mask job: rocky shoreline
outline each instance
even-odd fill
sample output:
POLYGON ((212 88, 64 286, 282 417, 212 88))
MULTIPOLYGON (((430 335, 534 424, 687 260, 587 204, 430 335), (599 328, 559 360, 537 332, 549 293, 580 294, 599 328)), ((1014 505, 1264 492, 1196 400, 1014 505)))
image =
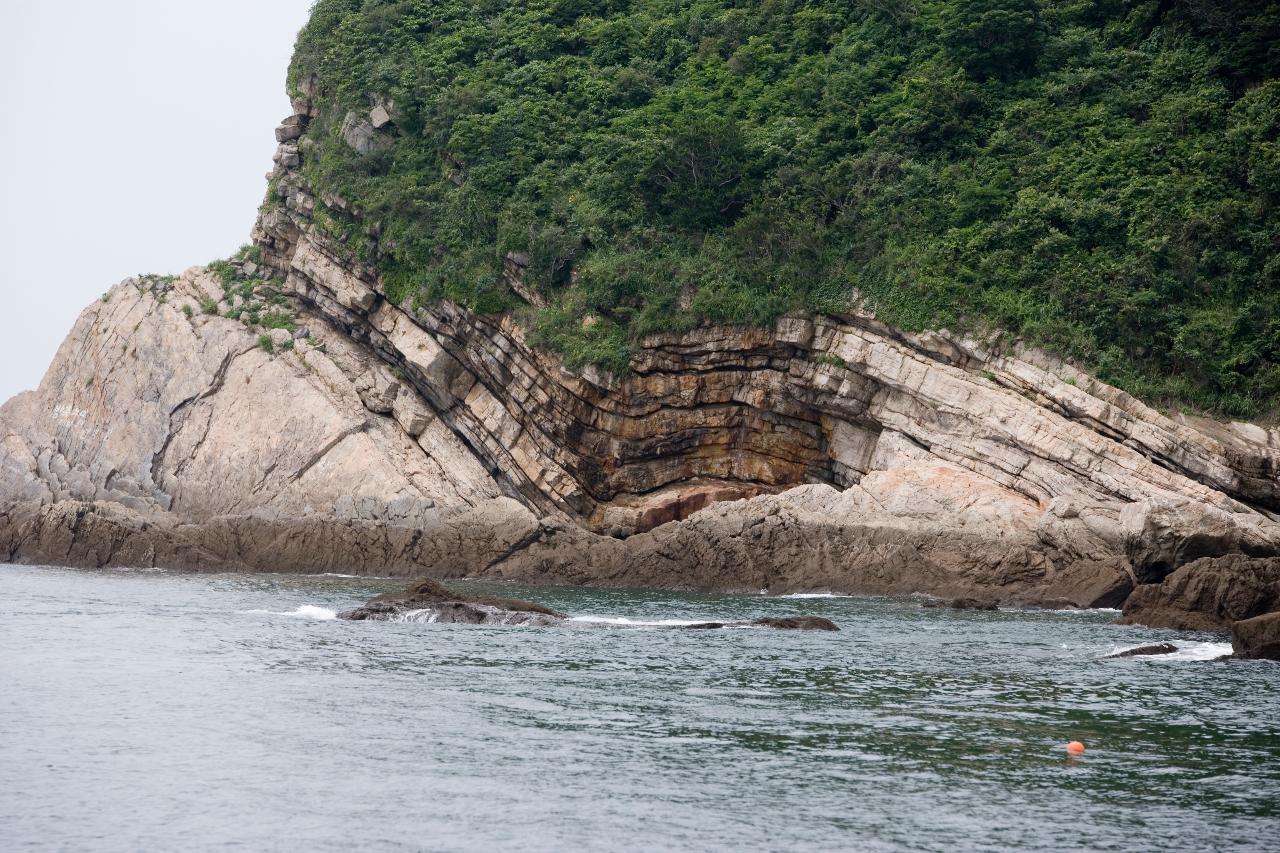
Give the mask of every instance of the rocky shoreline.
MULTIPOLYGON (((855 304, 839 317, 791 317, 767 329, 711 327, 639 341, 627 376, 567 371, 554 357, 530 346, 515 316, 482 316, 452 304, 393 304, 377 274, 316 222, 359 215, 339 198, 316 198, 305 185, 302 137, 314 112, 304 90, 281 129, 273 191, 254 231, 255 258, 170 278, 131 278, 84 311, 39 388, 0 407, 0 561, 81 566, 157 566, 201 570, 333 571, 404 576, 502 578, 527 582, 780 593, 826 590, 855 594, 925 594, 1011 605, 1125 608, 1124 621, 1192 630, 1222 630, 1280 608, 1280 433, 1260 426, 1165 415, 1059 361, 1006 339, 978 340, 939 332, 908 334, 885 326, 855 304)), ((512 257, 507 284, 521 293, 522 260, 512 257)))

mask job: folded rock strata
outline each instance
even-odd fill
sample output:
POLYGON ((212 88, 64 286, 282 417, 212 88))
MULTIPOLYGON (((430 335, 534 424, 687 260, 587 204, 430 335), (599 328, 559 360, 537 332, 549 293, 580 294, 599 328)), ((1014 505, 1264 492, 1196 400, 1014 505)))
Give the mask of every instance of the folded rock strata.
MULTIPOLYGON (((312 336, 271 353, 237 320, 181 309, 226 296, 210 274, 194 269, 171 284, 133 280, 84 313, 39 389, 0 408, 0 559, 85 565, 131 564, 501 577, 532 581, 785 592, 813 589, 867 593, 928 593, 1020 604, 1111 606, 1205 557, 1280 555, 1280 435, 1263 427, 1165 415, 1067 365, 1007 340, 979 340, 938 332, 906 334, 853 307, 842 317, 786 318, 767 329, 711 327, 638 341, 627 376, 567 371, 554 356, 532 349, 515 318, 477 315, 450 303, 394 304, 376 273, 314 225, 317 204, 330 219, 359 215, 337 197, 315 198, 300 174, 310 107, 304 100, 281 129, 273 198, 253 234, 274 296, 312 336)), ((518 285, 521 265, 511 262, 507 274, 518 285)))

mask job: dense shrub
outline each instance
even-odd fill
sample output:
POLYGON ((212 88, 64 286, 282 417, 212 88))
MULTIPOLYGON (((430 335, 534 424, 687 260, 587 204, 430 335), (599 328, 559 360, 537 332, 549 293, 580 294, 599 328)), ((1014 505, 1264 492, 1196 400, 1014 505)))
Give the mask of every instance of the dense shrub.
POLYGON ((1280 80, 1280 17, 1275 4, 1228 0, 756 0, 319 0, 296 52, 292 81, 316 74, 324 112, 309 131, 317 145, 305 168, 311 181, 344 197, 364 214, 357 224, 321 208, 318 219, 379 265, 394 295, 454 299, 486 312, 519 305, 500 280, 503 257, 511 251, 529 256, 528 281, 550 304, 534 322, 540 340, 579 362, 622 368, 636 335, 702 322, 764 323, 789 310, 840 311, 859 293, 887 320, 901 325, 1012 329, 1149 398, 1181 401, 1233 415, 1269 414, 1280 389, 1280 80), (381 97, 394 101, 396 136, 388 148, 360 156, 341 140, 347 111, 367 112, 381 97))

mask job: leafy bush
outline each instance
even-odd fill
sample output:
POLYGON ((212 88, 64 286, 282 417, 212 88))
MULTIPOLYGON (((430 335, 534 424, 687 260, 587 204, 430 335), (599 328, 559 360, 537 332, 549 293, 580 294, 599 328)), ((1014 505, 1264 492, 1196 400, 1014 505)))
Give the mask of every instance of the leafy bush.
POLYGON ((765 0, 753 4, 716 0, 319 0, 298 44, 290 80, 315 74, 322 107, 303 168, 309 181, 363 211, 359 222, 318 203, 315 220, 379 269, 394 299, 453 299, 480 311, 509 311, 520 303, 500 279, 507 253, 527 255, 526 283, 549 303, 533 321, 536 341, 560 349, 570 361, 623 369, 638 335, 710 322, 759 324, 791 311, 841 312, 859 294, 887 321, 909 328, 1010 329, 1147 398, 1182 401, 1237 416, 1266 413, 1280 394, 1280 79, 1280 6, 1236 0, 1069 0, 765 0), (360 156, 340 134, 347 111, 368 112, 378 97, 394 101, 395 126, 384 149, 360 156))

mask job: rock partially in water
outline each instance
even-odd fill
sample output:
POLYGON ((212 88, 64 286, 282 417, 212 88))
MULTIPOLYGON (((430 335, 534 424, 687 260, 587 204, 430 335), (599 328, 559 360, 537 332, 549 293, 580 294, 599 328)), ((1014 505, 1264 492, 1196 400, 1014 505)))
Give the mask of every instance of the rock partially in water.
POLYGON ((687 630, 751 627, 760 627, 781 630, 806 630, 839 631, 838 626, 830 620, 823 617, 809 616, 799 616, 795 617, 763 617, 752 620, 721 622, 707 622, 667 626, 673 628, 687 630))
MULTIPOLYGON (((433 580, 422 579, 403 592, 386 593, 357 608, 339 614, 339 618, 352 621, 386 621, 452 624, 525 625, 540 627, 563 626, 570 622, 570 616, 533 602, 489 596, 473 595, 453 591, 433 580)), ((839 631, 838 625, 823 617, 803 615, 786 617, 762 617, 750 620, 663 625, 653 627, 687 630, 759 627, 781 630, 806 630, 839 631)), ((586 621, 573 623, 581 627, 650 627, 640 623, 632 625, 624 623, 586 621)))
POLYGON ((1147 645, 1121 651, 1104 657, 1104 659, 1113 659, 1146 656, 1156 656, 1170 654, 1174 653, 1178 651, 1178 647, 1169 643, 1161 643, 1159 644, 1147 645))
POLYGON ((453 591, 430 579, 422 579, 405 591, 385 594, 374 599, 364 606, 339 614, 339 618, 354 621, 407 621, 437 623, 524 625, 544 626, 561 624, 569 618, 565 615, 539 604, 522 600, 470 595, 453 591))
POLYGON ((948 608, 958 610, 969 610, 992 611, 998 610, 998 603, 995 599, 963 598, 957 598, 949 601, 933 600, 926 601, 922 606, 926 608, 948 608))
POLYGON ((1232 643, 1234 656, 1238 658, 1280 660, 1280 611, 1233 623, 1232 628, 1232 643))
POLYGON ((1195 560, 1168 575, 1161 583, 1139 586, 1125 603, 1121 623, 1182 630, 1225 631, 1234 623, 1280 609, 1280 558, 1252 558, 1241 554, 1195 560))

